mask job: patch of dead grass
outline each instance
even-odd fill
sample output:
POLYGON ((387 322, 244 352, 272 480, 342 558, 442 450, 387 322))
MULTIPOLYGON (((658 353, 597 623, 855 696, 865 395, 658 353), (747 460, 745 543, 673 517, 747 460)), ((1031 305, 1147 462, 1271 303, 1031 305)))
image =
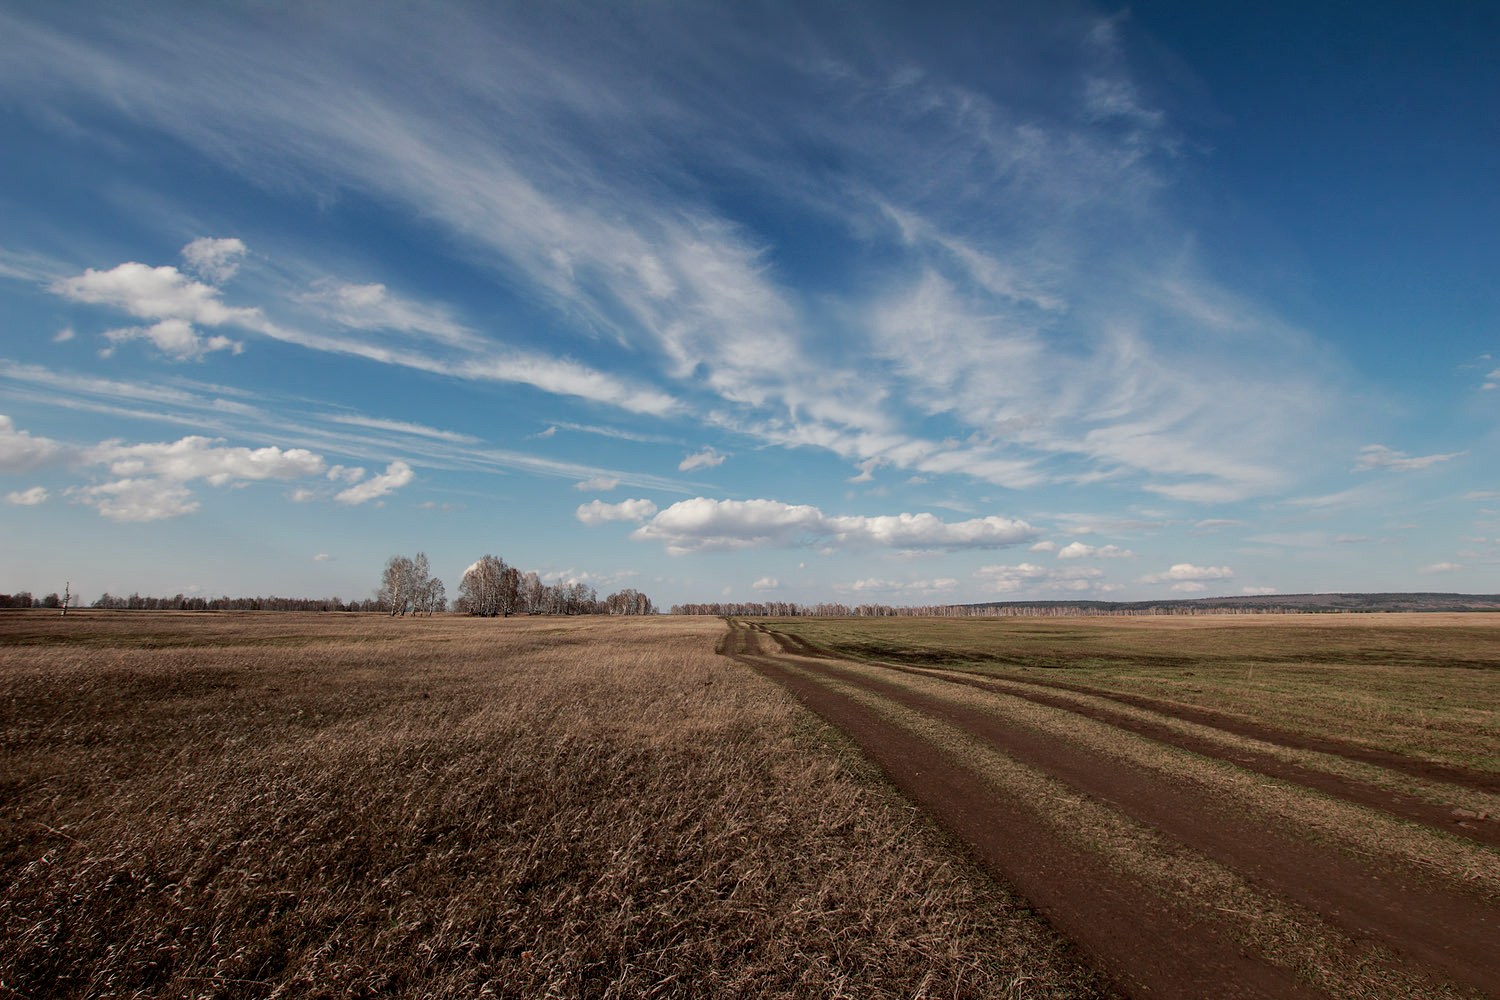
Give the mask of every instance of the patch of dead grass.
POLYGON ((811 996, 1090 996, 1102 989, 1044 926, 961 860, 941 834, 891 792, 848 746, 760 676, 711 653, 723 625, 706 620, 391 620, 375 616, 87 616, 0 618, 0 979, 0 996, 462 997, 811 996))

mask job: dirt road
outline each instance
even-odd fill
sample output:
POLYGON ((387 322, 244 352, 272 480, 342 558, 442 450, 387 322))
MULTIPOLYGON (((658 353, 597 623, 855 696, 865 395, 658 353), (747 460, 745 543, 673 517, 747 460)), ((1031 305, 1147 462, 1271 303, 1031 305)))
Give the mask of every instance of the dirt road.
POLYGON ((1383 767, 1405 779, 1422 768, 1414 761, 1368 759, 1338 746, 1295 746, 1275 732, 1233 732, 1223 719, 1185 718, 1169 705, 1115 702, 1087 693, 927 670, 841 660, 760 626, 735 622, 722 651, 776 681, 845 733, 907 794, 1064 932, 1130 995, 1146 997, 1500 997, 1500 824, 1481 818, 1459 825, 1429 792, 1436 780, 1483 789, 1487 776, 1460 772, 1418 773, 1428 793, 1402 792, 1376 770, 1383 767))

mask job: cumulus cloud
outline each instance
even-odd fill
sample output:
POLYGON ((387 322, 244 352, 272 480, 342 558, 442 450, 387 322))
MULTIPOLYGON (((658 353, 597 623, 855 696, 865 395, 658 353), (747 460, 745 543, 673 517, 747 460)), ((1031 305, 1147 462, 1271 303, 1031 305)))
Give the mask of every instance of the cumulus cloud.
POLYGON ((1446 561, 1442 561, 1419 568, 1418 572, 1425 575, 1449 573, 1459 571, 1465 568, 1460 564, 1446 561))
POLYGON ((197 436, 188 436, 174 442, 125 445, 114 442, 106 442, 87 451, 87 460, 108 466, 112 474, 123 477, 151 476, 175 482, 203 479, 216 487, 240 480, 289 479, 323 474, 326 463, 320 456, 301 448, 282 449, 273 445, 257 449, 221 446, 220 440, 197 436))
POLYGON ((708 447, 699 452, 687 456, 679 463, 678 470, 685 472, 701 468, 712 468, 721 465, 725 460, 726 456, 717 452, 714 448, 708 447))
POLYGON ((1448 453, 1414 457, 1378 444, 1362 447, 1352 471, 1368 471, 1378 469, 1387 469, 1395 471, 1412 471, 1424 469, 1460 456, 1465 452, 1448 453))
POLYGON ((341 465, 334 465, 327 470, 326 477, 330 482, 342 482, 348 484, 357 483, 365 477, 367 471, 362 467, 348 467, 341 465))
POLYGON ((1098 581, 1103 577, 1103 571, 1093 567, 1082 567, 1057 569, 1024 562, 1016 565, 990 565, 981 567, 973 573, 974 577, 990 590, 1000 593, 1014 593, 1026 589, 1076 592, 1102 588, 1098 581))
POLYGON ((780 583, 778 579, 768 576, 757 579, 751 586, 754 591, 773 591, 779 589, 780 583))
POLYGON ((1054 552, 1058 550, 1058 546, 1056 542, 1049 540, 1043 540, 1035 543, 1029 547, 1028 551, 1035 552, 1054 552))
POLYGON ((580 491, 591 491, 608 492, 618 487, 620 482, 617 477, 601 476, 596 476, 574 484, 574 488, 580 491))
POLYGON ((182 257, 189 270, 211 284, 218 285, 228 281, 237 272, 240 262, 247 252, 246 244, 238 238, 223 238, 201 237, 187 244, 181 251, 182 257))
POLYGON ((146 522, 173 518, 197 512, 201 505, 181 483, 157 479, 125 478, 101 484, 70 489, 67 494, 78 501, 93 507, 104 517, 119 522, 146 522))
POLYGON ((1187 563, 1177 563, 1164 572, 1142 576, 1142 581, 1148 583, 1193 583, 1233 578, 1234 573, 1229 566, 1213 567, 1202 567, 1187 563))
POLYGON ((1246 586, 1241 589, 1241 593, 1247 596, 1260 596, 1274 594, 1278 592, 1278 588, 1269 586, 1246 586))
POLYGON ((195 281, 172 266, 151 267, 138 262, 126 262, 106 271, 87 269, 83 274, 55 281, 49 290, 74 301, 118 308, 137 318, 153 321, 150 325, 113 330, 105 335, 113 344, 141 338, 151 341, 162 353, 176 360, 193 360, 212 350, 239 350, 239 343, 222 336, 205 338, 197 331, 198 326, 217 327, 225 324, 262 325, 260 310, 225 306, 216 287, 195 281))
POLYGON ((1172 584, 1170 588, 1173 592, 1187 593, 1199 593, 1207 590, 1205 583, 1194 581, 1185 581, 1172 584))
MULTIPOLYGON (((241 343, 223 335, 203 336, 189 322, 179 319, 168 319, 149 326, 117 328, 106 331, 103 335, 112 345, 138 340, 149 341, 163 354, 175 360, 185 361, 201 359, 205 354, 220 350, 227 350, 234 354, 242 353, 243 347, 241 343)), ((114 351, 112 346, 101 353, 107 357, 114 351)))
POLYGON ((334 498, 338 502, 350 505, 357 505, 383 497, 408 484, 414 477, 413 471, 407 463, 397 460, 390 463, 384 473, 372 477, 338 493, 334 498))
POLYGON ((999 548, 1032 540, 1036 530, 1023 521, 993 516, 949 523, 929 513, 874 516, 828 516, 812 505, 792 505, 768 499, 717 500, 700 497, 679 502, 659 512, 632 535, 638 539, 662 542, 670 553, 809 545, 864 545, 903 549, 960 549, 999 548))
POLYGON ((313 561, 322 562, 327 562, 334 561, 334 558, 330 553, 320 552, 313 556, 313 561))
POLYGON ((629 499, 612 504, 597 500, 579 506, 575 512, 576 518, 585 525, 592 526, 612 522, 643 522, 657 513, 657 506, 648 499, 629 499))
MULTIPOLYGON (((195 513, 201 505, 188 486, 199 479, 215 487, 226 487, 248 482, 278 479, 284 480, 324 475, 325 463, 321 456, 301 448, 284 449, 276 446, 253 448, 223 445, 222 440, 190 435, 176 441, 127 444, 110 440, 91 447, 71 449, 78 464, 104 467, 113 478, 103 483, 69 488, 64 494, 72 500, 95 508, 103 516, 121 522, 147 522, 195 513)), ((319 498, 318 492, 298 487, 291 498, 299 501, 319 498)))
POLYGON ((919 596, 946 593, 959 589, 959 580, 952 578, 922 579, 903 581, 874 578, 864 578, 837 589, 860 593, 900 593, 919 596))
POLYGON ((1113 544, 1098 547, 1075 541, 1064 547, 1057 552, 1057 558, 1062 559, 1075 559, 1091 557, 1098 558, 1126 558, 1133 557, 1134 553, 1130 550, 1121 548, 1113 544))
POLYGON ((43 487, 37 486, 25 490, 9 492, 6 496, 7 502, 20 506, 35 506, 45 502, 49 497, 48 491, 43 487))
POLYGON ((47 465, 64 457, 67 451, 60 443, 44 437, 35 437, 26 431, 16 429, 11 418, 0 414, 0 472, 25 472, 47 465))
POLYGON ((52 342, 60 344, 68 342, 75 339, 76 334, 72 326, 61 328, 52 338, 52 342))

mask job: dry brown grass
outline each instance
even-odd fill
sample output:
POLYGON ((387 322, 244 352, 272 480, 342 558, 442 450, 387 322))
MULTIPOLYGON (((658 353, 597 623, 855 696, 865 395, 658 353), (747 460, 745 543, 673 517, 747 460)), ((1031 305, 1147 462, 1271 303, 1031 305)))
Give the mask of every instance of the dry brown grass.
POLYGON ((1489 771, 1500 769, 1500 613, 1230 615, 1197 617, 948 619, 786 619, 773 622, 774 630, 794 634, 846 657, 974 671, 995 676, 1063 680, 1100 689, 1165 699, 1312 736, 1330 736, 1381 750, 1489 771))
POLYGON ((711 653, 723 624, 704 620, 404 620, 367 616, 85 614, 0 617, 0 996, 891 996, 1086 996, 1100 988, 1048 931, 954 853, 946 840, 885 787, 847 746, 766 680, 711 653))

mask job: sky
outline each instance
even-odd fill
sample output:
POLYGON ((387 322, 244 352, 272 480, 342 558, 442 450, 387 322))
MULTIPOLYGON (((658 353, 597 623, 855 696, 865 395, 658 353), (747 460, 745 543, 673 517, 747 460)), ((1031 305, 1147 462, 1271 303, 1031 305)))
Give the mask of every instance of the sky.
POLYGON ((453 594, 466 567, 487 552, 550 580, 646 591, 659 605, 730 600, 920 604, 1358 591, 1500 592, 1500 6, 1470 3, 830 3, 8 3, 0 15, 0 591, 229 595, 371 596, 387 557, 424 551, 453 594))

